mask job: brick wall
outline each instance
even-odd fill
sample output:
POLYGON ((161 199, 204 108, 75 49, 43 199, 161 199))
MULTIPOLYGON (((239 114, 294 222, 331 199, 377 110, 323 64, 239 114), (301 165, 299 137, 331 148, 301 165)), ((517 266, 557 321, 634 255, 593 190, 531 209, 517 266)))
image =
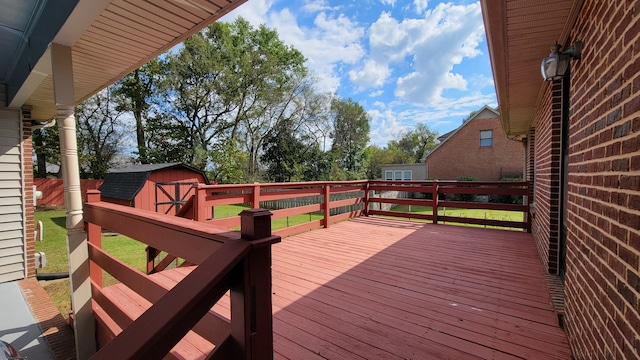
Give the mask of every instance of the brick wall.
POLYGON ((24 205, 25 227, 26 253, 26 260, 27 278, 36 276, 34 252, 35 254, 34 212, 33 199, 34 201, 33 184, 32 136, 31 110, 27 108, 22 110, 22 129, 23 135, 22 144, 23 167, 22 167, 24 186, 24 205))
MULTIPOLYGON (((640 6, 640 1, 610 1, 586 0, 571 34, 571 41, 581 40, 585 43, 581 61, 572 61, 571 98, 568 212, 567 265, 565 288, 565 317, 567 333, 576 359, 640 359, 640 267, 640 6)), ((537 145, 545 137, 537 126, 537 145)))
MULTIPOLYGON (((544 268, 551 274, 556 274, 558 270, 558 250, 560 222, 559 218, 560 180, 561 123, 562 118, 561 107, 561 95, 562 83, 559 81, 549 85, 539 111, 535 118, 535 141, 533 173, 535 212, 532 225, 532 232, 536 242, 536 246, 544 268)), ((532 164, 528 164, 529 169, 532 164)))
POLYGON ((454 180, 459 177, 466 176, 474 176, 481 181, 497 181, 504 176, 522 176, 525 151, 522 143, 508 139, 503 132, 500 121, 498 117, 478 118, 471 120, 444 142, 427 157, 427 177, 448 180, 454 180), (480 147, 480 130, 493 130, 493 147, 480 147))

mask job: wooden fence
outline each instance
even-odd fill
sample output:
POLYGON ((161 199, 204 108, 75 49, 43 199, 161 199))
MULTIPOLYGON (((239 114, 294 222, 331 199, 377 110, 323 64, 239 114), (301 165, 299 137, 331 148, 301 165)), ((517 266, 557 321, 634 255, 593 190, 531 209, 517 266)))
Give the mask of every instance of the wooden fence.
MULTIPOLYGON (((52 178, 34 178, 34 184, 37 190, 42 192, 42 198, 37 200, 36 205, 39 206, 64 206, 64 187, 62 179, 52 178)), ((81 185, 82 199, 86 199, 87 190, 94 190, 99 188, 105 180, 97 180, 81 179, 81 185)))

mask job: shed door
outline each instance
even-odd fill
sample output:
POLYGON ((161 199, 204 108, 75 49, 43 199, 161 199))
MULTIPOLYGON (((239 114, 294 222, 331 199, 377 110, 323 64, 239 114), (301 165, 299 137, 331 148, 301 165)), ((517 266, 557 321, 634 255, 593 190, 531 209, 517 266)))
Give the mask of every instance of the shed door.
POLYGON ((26 278, 24 230, 24 210, 22 168, 20 115, 18 111, 0 110, 0 283, 26 278))

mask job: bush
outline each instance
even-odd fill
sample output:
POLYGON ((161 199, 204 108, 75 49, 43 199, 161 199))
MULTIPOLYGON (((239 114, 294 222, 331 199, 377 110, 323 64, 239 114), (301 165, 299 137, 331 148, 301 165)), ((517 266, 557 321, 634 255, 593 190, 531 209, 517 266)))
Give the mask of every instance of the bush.
MULTIPOLYGON (((506 204, 523 204, 523 196, 517 195, 492 195, 490 201, 491 202, 506 204)), ((523 181, 522 177, 504 177, 500 179, 500 181, 509 182, 519 182, 523 181)), ((509 188, 509 186, 504 186, 504 188, 509 188)))
MULTIPOLYGON (((453 194, 453 196, 452 200, 457 201, 459 201, 472 202, 476 200, 476 195, 474 194, 453 194)), ((459 177, 455 180, 460 181, 477 181, 477 178, 473 176, 462 176, 464 177, 459 177)), ((473 188, 473 185, 468 186, 473 188)))

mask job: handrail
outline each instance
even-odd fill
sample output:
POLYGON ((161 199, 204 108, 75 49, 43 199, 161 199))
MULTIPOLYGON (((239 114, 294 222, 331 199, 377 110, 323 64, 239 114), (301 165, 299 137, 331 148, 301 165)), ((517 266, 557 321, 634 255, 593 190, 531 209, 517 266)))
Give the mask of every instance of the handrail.
POLYGON ((95 359, 163 358, 192 329, 216 346, 207 358, 215 359, 238 358, 263 358, 272 356, 273 344, 271 301, 271 244, 280 241, 279 237, 271 235, 270 212, 258 209, 242 211, 240 232, 161 214, 101 202, 99 192, 91 191, 85 206, 85 217, 89 247, 91 288, 94 294, 93 309, 101 325, 118 335, 93 355, 95 359), (108 254, 101 247, 101 227, 124 234, 155 248, 171 252, 197 265, 194 270, 170 290, 108 254), (154 305, 135 320, 104 295, 102 287, 103 269, 154 305), (231 323, 209 310, 227 291, 231 292, 231 323))
POLYGON ((284 202, 289 199, 300 199, 317 197, 313 203, 302 203, 283 209, 274 210, 273 219, 311 213, 322 213, 325 217, 321 221, 310 219, 304 224, 293 226, 274 232, 282 236, 310 230, 320 226, 327 227, 334 222, 363 215, 377 215, 428 220, 435 223, 444 222, 464 223, 525 229, 530 232, 531 223, 528 202, 529 194, 529 182, 479 181, 446 181, 433 180, 419 181, 358 180, 350 181, 326 182, 322 181, 289 183, 266 183, 214 185, 199 185, 193 200, 193 218, 227 227, 239 226, 239 217, 214 219, 211 210, 214 206, 232 204, 247 204, 251 207, 260 207, 262 203, 273 201, 284 202), (522 221, 512 221, 455 217, 440 213, 448 207, 452 208, 518 211, 524 213, 522 221), (508 204, 454 200, 449 198, 456 195, 460 197, 478 195, 493 195, 523 196, 524 204, 508 204), (373 209, 372 204, 416 205, 431 207, 431 213, 423 214, 377 209, 373 209), (397 198, 388 198, 376 197, 373 192, 395 191, 405 193, 428 193, 431 199, 397 198), (358 211, 352 209, 341 214, 332 214, 332 208, 358 205, 358 211), (346 199, 336 199, 334 194, 363 191, 364 195, 355 195, 346 199))
POLYGON ((91 358, 96 360, 125 359, 158 359, 164 357, 177 343, 210 309, 226 292, 232 285, 232 277, 236 276, 232 272, 240 272, 234 268, 240 263, 250 250, 250 244, 235 241, 225 243, 220 250, 213 253, 171 290, 114 339, 91 358))

